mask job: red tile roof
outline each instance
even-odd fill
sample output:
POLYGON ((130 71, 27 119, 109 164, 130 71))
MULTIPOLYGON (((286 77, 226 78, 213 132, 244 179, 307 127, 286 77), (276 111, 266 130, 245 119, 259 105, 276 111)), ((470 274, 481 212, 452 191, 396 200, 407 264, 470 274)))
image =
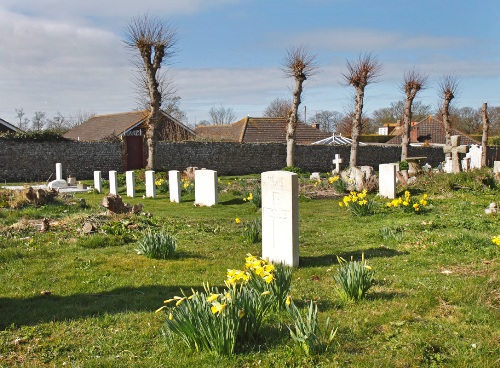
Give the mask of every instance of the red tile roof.
MULTIPOLYGON (((287 123, 286 118, 252 117, 246 117, 232 124, 228 125, 197 126, 195 130, 198 138, 246 143, 286 143, 286 127, 287 123)), ((319 130, 303 123, 299 123, 296 130, 296 144, 308 144, 329 137, 331 134, 319 130)))
MULTIPOLYGON (((118 137, 125 132, 133 128, 142 124, 149 114, 149 111, 145 110, 139 110, 141 111, 136 111, 103 115, 96 115, 80 125, 75 127, 63 135, 65 137, 71 139, 83 141, 98 141, 108 139, 114 137, 118 137)), ((169 120, 180 126, 185 130, 191 134, 195 134, 193 131, 167 114, 163 112, 163 115, 169 120)))
MULTIPOLYGON (((442 122, 431 116, 429 116, 423 120, 414 124, 410 130, 410 143, 423 143, 425 142, 439 144, 446 144, 446 134, 442 122)), ((465 134, 455 129, 451 129, 451 135, 457 135, 461 136, 460 144, 466 145, 477 144, 481 143, 471 138, 465 134)), ((402 140, 402 129, 398 127, 399 128, 392 132, 398 135, 391 139, 386 144, 401 144, 402 140)))

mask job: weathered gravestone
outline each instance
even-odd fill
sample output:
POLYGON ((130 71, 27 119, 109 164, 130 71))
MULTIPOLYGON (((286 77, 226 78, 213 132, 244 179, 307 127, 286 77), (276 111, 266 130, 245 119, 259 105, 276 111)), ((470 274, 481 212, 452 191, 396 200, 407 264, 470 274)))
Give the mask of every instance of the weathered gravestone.
POLYGON ((155 198, 156 198, 156 194, 155 175, 155 171, 151 170, 149 170, 145 172, 146 190, 146 197, 155 198))
POLYGON ((127 171, 126 174, 126 184, 127 196, 130 197, 135 197, 135 175, 134 171, 127 171))
POLYGON ((314 180, 320 180, 321 178, 320 173, 318 172, 315 172, 311 173, 311 174, 309 179, 314 180))
POLYGON ((500 161, 494 161, 494 165, 493 170, 494 173, 500 173, 500 161))
POLYGON ((67 188, 69 186, 68 185, 67 181, 63 179, 62 168, 62 164, 60 163, 56 163, 56 179, 48 183, 48 188, 52 190, 53 189, 67 188))
POLYGON ((102 182, 101 171, 94 171, 94 189, 98 191, 98 193, 102 193, 102 182))
POLYGON ((180 203, 181 201, 181 192, 182 188, 181 185, 180 172, 176 170, 170 170, 169 173, 169 192, 170 202, 180 203))
POLYGON ((482 166, 481 161, 482 157, 482 153, 483 151, 481 146, 477 145, 471 145, 469 149, 469 151, 466 156, 470 158, 470 163, 469 167, 471 170, 474 169, 480 169, 482 166))
POLYGON ((379 164, 379 195, 391 199, 396 199, 396 166, 399 164, 390 163, 388 164, 379 164))
POLYGON ((118 195, 118 186, 117 171, 111 170, 113 171, 109 171, 109 186, 110 188, 109 192, 113 195, 118 195))
POLYGON ((460 145, 460 135, 451 136, 451 145, 443 147, 444 154, 451 154, 451 161, 452 159, 451 167, 451 172, 456 173, 460 172, 460 158, 459 153, 467 153, 467 146, 463 145, 460 145))
POLYGON ((336 165, 334 170, 332 170, 332 174, 339 174, 340 172, 340 163, 342 163, 342 159, 341 159, 339 154, 335 154, 335 159, 331 162, 336 165))
POLYGON ((261 174, 262 218, 262 257, 276 263, 283 263, 292 267, 298 267, 299 263, 298 198, 298 178, 297 174, 285 171, 270 171, 261 174))
POLYGON ((204 206, 212 206, 218 203, 217 173, 217 171, 203 169, 199 170, 195 170, 195 205, 204 206))

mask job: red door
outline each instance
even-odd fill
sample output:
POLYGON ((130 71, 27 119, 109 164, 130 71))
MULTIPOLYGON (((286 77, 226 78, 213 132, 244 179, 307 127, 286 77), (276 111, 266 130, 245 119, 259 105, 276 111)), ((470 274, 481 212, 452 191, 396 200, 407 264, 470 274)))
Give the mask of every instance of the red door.
POLYGON ((144 168, 144 155, 143 136, 126 136, 127 150, 127 170, 131 170, 140 169, 144 168))

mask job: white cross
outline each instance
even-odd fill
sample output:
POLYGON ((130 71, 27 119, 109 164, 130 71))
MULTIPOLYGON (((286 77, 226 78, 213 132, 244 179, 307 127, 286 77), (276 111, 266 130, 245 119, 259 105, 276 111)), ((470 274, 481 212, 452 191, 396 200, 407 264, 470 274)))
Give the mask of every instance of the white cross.
POLYGON ((332 173, 340 173, 340 163, 342 163, 342 159, 341 159, 339 154, 335 154, 335 159, 331 162, 336 165, 336 167, 333 171, 332 173))

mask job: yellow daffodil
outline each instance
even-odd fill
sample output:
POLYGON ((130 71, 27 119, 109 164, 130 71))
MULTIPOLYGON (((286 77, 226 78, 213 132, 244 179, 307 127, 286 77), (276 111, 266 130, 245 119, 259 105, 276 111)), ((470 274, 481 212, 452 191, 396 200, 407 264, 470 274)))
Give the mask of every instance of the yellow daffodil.
POLYGON ((238 311, 238 316, 239 318, 243 318, 245 315, 245 311, 241 309, 241 310, 238 311))
POLYGON ((242 221, 238 218, 235 218, 235 220, 236 224, 240 224, 241 222, 242 221))
POLYGON ((186 299, 186 297, 184 297, 180 299, 176 302, 176 306, 178 306, 183 303, 186 299))
POLYGON ((495 236, 492 238, 492 242, 495 244, 500 246, 500 234, 499 236, 495 236))
POLYGON ((171 299, 166 300, 165 299, 164 304, 166 304, 170 303, 176 300, 175 298, 171 298, 171 299))
POLYGON ((270 293, 270 291, 265 291, 261 293, 261 296, 269 295, 270 293))
POLYGON ((285 303, 288 307, 291 303, 291 297, 289 296, 287 296, 285 303))
POLYGON ((218 313, 218 314, 222 313, 222 311, 226 308, 227 304, 221 304, 217 302, 215 303, 213 303, 211 308, 211 312, 214 314, 218 313))
POLYGON ((158 313, 167 307, 165 306, 163 306, 159 308, 154 312, 156 313, 158 313))
POLYGON ((171 313, 169 313, 168 319, 171 320, 173 320, 173 314, 171 313))
POLYGON ((263 278, 266 282, 267 283, 269 284, 270 283, 274 280, 274 276, 271 274, 264 276, 263 278))
POLYGON ((221 295, 219 294, 214 294, 212 293, 211 295, 206 298, 207 302, 211 303, 216 300, 217 300, 217 298, 221 295))

